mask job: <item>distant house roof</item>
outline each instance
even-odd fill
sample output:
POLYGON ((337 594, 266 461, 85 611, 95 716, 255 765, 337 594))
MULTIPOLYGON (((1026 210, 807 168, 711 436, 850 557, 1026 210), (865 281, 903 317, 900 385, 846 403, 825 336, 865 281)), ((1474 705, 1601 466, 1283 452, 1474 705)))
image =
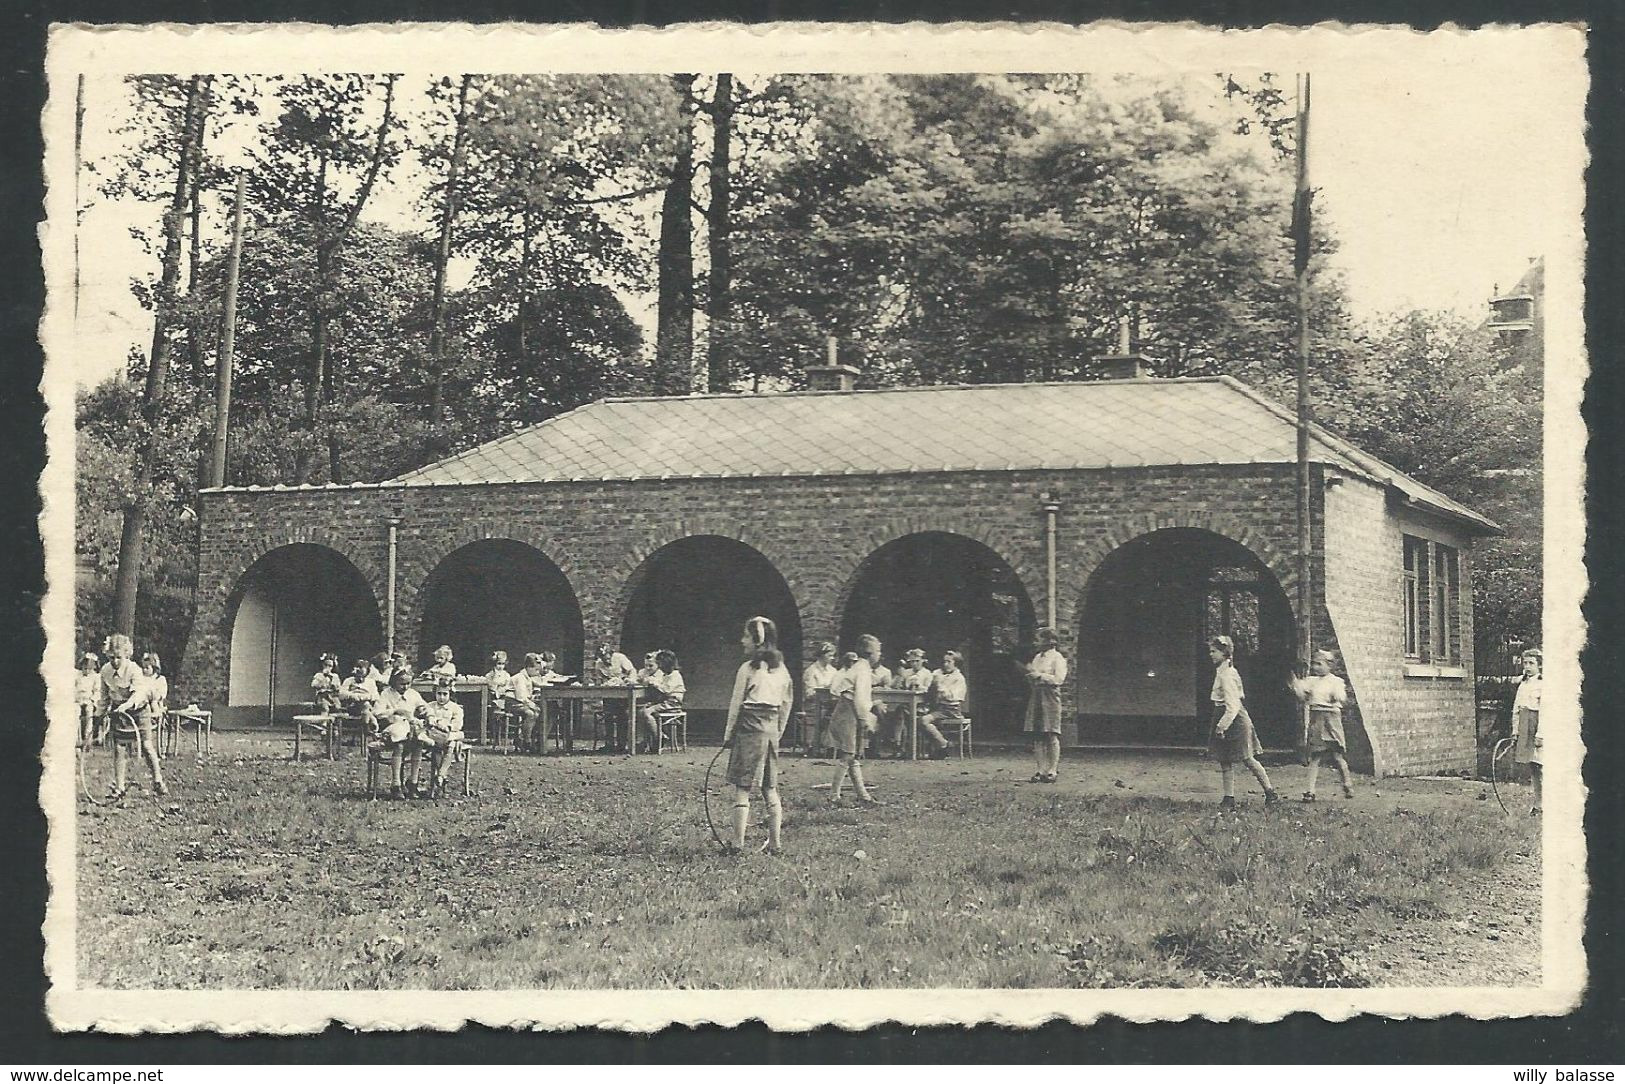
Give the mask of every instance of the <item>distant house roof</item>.
MULTIPOLYGON (((766 476, 803 476, 1032 469, 1084 469, 1295 462, 1294 414, 1228 377, 903 388, 842 392, 716 395, 602 400, 397 477, 382 486, 766 476)), ((1495 523, 1316 426, 1311 458, 1388 485, 1408 501, 1493 532, 1495 523)))

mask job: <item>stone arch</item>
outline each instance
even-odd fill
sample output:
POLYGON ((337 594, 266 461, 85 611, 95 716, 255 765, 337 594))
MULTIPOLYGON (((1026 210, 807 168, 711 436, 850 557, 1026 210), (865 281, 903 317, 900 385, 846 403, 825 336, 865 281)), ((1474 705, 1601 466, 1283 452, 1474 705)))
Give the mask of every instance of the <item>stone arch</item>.
POLYGON ((614 595, 608 609, 596 614, 603 634, 621 627, 629 606, 649 569, 648 559, 670 544, 691 537, 715 536, 743 543, 756 551, 775 569, 788 587, 804 623, 808 609, 808 590, 799 572, 799 561, 773 538, 746 521, 720 517, 692 517, 674 521, 640 537, 611 569, 608 576, 614 595))
POLYGON ((1114 520, 1080 555, 1070 576, 1071 590, 1064 606, 1058 604, 1058 613, 1068 615, 1076 628, 1087 600, 1088 584, 1104 560, 1126 543, 1155 531, 1179 528, 1200 529, 1220 536, 1246 547, 1274 576, 1296 614, 1296 563, 1280 550, 1270 538, 1228 513, 1185 509, 1122 517, 1114 520))
POLYGON ((321 653, 335 652, 345 661, 371 653, 382 643, 383 620, 378 593, 365 572, 345 553, 321 542, 298 540, 266 548, 232 580, 218 609, 217 641, 223 648, 221 722, 281 722, 309 698, 309 682, 321 653))
POLYGON ((386 541, 383 527, 378 528, 375 554, 350 535, 334 529, 318 527, 292 527, 283 531, 259 532, 245 540, 240 550, 242 558, 232 569, 222 572, 214 582, 216 602, 224 609, 229 609, 231 599, 246 572, 270 553, 289 545, 309 544, 322 546, 342 556, 361 573, 377 599, 385 596, 384 552, 386 541))
POLYGON ((859 634, 874 634, 882 641, 885 664, 893 666, 904 650, 920 648, 934 669, 947 649, 959 652, 969 684, 968 710, 984 733, 1006 731, 1018 725, 1028 690, 1022 670, 1038 622, 1032 589, 1009 554, 1018 552, 1000 532, 945 530, 926 521, 899 520, 888 531, 868 536, 875 544, 849 573, 835 599, 834 641, 841 650, 854 650, 859 634))
POLYGON ((961 537, 980 543, 1010 567, 1037 611, 1042 613, 1047 596, 1045 571, 1028 560, 1026 551, 1014 533, 956 517, 898 517, 885 520, 852 540, 842 555, 841 570, 834 583, 824 585, 824 592, 810 600, 814 604, 807 608, 833 626, 838 626, 867 560, 882 547, 913 535, 937 533, 961 537))
MULTIPOLYGON (((425 569, 431 570, 437 567, 451 554, 473 543, 487 541, 509 541, 527 546, 543 555, 562 573, 585 611, 589 585, 582 578, 579 563, 573 554, 553 536, 540 534, 515 520, 470 522, 451 534, 436 534, 437 545, 420 553, 425 569)), ((414 612, 408 616, 415 623, 420 617, 414 600, 414 612)), ((413 584, 413 595, 417 594, 421 584, 413 584)))
POLYGON ((579 673, 583 643, 583 609, 580 593, 561 561, 569 558, 556 544, 541 546, 511 530, 496 531, 488 527, 459 531, 449 545, 442 545, 409 596, 409 606, 396 616, 398 640, 414 645, 422 665, 433 641, 453 644, 459 670, 483 673, 491 650, 498 647, 508 652, 510 669, 518 665, 524 653, 544 646, 559 652, 562 664, 579 673))
POLYGON ((601 640, 620 647, 637 662, 645 652, 663 648, 675 651, 687 685, 686 704, 692 723, 719 730, 740 658, 739 635, 745 620, 757 613, 771 618, 778 626, 780 646, 797 674, 803 636, 800 609, 794 588, 773 558, 738 532, 698 530, 699 522, 687 521, 688 530, 653 547, 639 545, 640 560, 632 570, 619 572, 621 598, 612 623, 600 631, 601 640))
POLYGON ((1285 684, 1290 676, 1295 638, 1291 595, 1282 579, 1282 557, 1267 540, 1222 517, 1137 516, 1118 524, 1098 544, 1072 583, 1071 614, 1076 651, 1072 678, 1080 740, 1110 744, 1201 745, 1208 731, 1207 688, 1212 676, 1203 637, 1218 630, 1236 636, 1236 664, 1247 684, 1249 709, 1261 741, 1273 748, 1287 748, 1295 741, 1295 709, 1285 684))

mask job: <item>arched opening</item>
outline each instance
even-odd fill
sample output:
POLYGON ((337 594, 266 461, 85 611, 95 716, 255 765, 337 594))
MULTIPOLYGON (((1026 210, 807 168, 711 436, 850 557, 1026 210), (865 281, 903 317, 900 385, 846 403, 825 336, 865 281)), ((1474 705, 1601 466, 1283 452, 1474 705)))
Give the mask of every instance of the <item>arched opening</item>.
POLYGON ((216 715, 216 724, 241 725, 284 722, 310 700, 310 682, 323 652, 339 654, 342 667, 358 656, 370 654, 383 646, 383 630, 376 598, 362 573, 344 556, 323 545, 300 543, 281 547, 264 555, 243 574, 228 606, 229 650, 226 713, 216 715))
POLYGON ((1294 629, 1289 603, 1275 576, 1251 550, 1229 538, 1201 529, 1178 528, 1155 531, 1131 540, 1108 555, 1090 579, 1081 616, 1076 673, 1080 741, 1087 743, 1204 746, 1211 723, 1210 696, 1213 672, 1204 643, 1209 636, 1224 634, 1236 641, 1235 664, 1243 679, 1249 713, 1266 748, 1289 748, 1297 742, 1298 715, 1288 687, 1294 650, 1294 629))
POLYGON ((891 541, 870 554, 860 566, 841 617, 841 651, 854 650, 857 638, 866 632, 881 638, 885 664, 895 672, 902 653, 917 646, 926 652, 931 669, 940 668, 943 652, 952 649, 964 655, 968 692, 967 713, 975 719, 978 733, 1020 730, 1027 692, 1023 674, 1023 645, 1029 646, 1035 625, 1033 605, 1012 567, 990 548, 971 538, 944 532, 922 532, 891 541))
POLYGON ((444 557, 424 583, 419 645, 419 666, 431 664, 433 650, 442 643, 451 646, 459 673, 486 674, 491 653, 497 649, 507 651, 510 671, 522 666, 525 653, 546 650, 557 652, 563 673, 581 674, 584 625, 579 603, 565 575, 549 558, 533 547, 512 539, 488 539, 467 544, 444 557))
POLYGON ((732 685, 741 657, 739 641, 743 624, 754 615, 766 616, 776 623, 786 661, 799 680, 801 635, 798 607, 784 578, 767 558, 746 543, 720 536, 704 535, 679 539, 652 553, 634 574, 623 625, 621 647, 638 665, 646 652, 664 648, 676 652, 685 683, 691 731, 721 733, 732 685))

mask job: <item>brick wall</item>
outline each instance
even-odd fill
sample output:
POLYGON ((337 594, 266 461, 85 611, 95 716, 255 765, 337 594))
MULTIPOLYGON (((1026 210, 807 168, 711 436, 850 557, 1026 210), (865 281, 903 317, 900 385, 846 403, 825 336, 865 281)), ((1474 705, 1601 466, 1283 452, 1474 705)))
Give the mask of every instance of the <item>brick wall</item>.
POLYGON ((1390 509, 1382 489, 1352 477, 1324 491, 1326 576, 1325 597, 1337 649, 1341 654, 1358 704, 1351 720, 1362 727, 1377 774, 1417 774, 1474 768, 1474 700, 1468 539, 1430 517, 1390 509), (1407 661, 1404 653, 1403 536, 1409 534, 1460 548, 1464 556, 1459 592, 1451 600, 1460 622, 1459 663, 1442 667, 1407 661))
MULTIPOLYGON (((1244 544, 1277 576, 1290 601, 1295 592, 1293 471, 1290 465, 825 477, 224 491, 203 494, 198 614, 182 677, 189 698, 224 703, 234 591, 253 562, 281 546, 298 542, 322 544, 349 558, 371 587, 383 612, 388 517, 398 517, 396 643, 415 656, 424 582, 437 565, 460 546, 485 538, 510 538, 534 547, 562 571, 579 601, 587 642, 618 641, 627 604, 646 558, 671 541, 694 535, 719 535, 752 545, 782 574, 799 609, 804 645, 838 637, 840 615, 865 558, 887 542, 921 531, 943 531, 974 538, 998 554, 1012 569, 1043 623, 1048 605, 1041 493, 1058 493, 1056 613, 1063 644, 1075 651, 1077 623, 1090 574, 1115 547, 1146 532, 1175 526, 1208 529, 1244 544)), ((1377 728, 1395 751, 1387 770, 1429 768, 1455 754, 1458 720, 1443 717, 1458 709, 1470 735, 1472 701, 1437 700, 1412 726, 1387 721, 1387 714, 1421 702, 1382 695, 1368 704, 1362 687, 1362 708, 1384 721, 1377 728), (1401 747, 1397 734, 1415 732, 1401 747)), ((1352 549, 1346 539, 1338 543, 1353 561, 1348 572, 1334 578, 1349 614, 1367 614, 1348 628, 1358 637, 1387 640, 1394 607, 1376 555, 1352 549)), ((1366 525, 1387 524, 1379 495, 1366 525)), ((1352 653, 1362 660, 1379 654, 1375 646, 1352 653)))

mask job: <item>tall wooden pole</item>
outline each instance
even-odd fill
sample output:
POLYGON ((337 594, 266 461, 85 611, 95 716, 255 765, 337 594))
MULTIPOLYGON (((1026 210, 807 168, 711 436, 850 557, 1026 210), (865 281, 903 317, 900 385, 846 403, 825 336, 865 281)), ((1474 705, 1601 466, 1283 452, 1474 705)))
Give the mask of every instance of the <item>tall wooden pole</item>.
POLYGON ((1305 72, 1299 86, 1296 148, 1297 174, 1294 208, 1294 257, 1298 338, 1296 378, 1297 409, 1296 474, 1298 651, 1301 662, 1307 667, 1312 648, 1311 521, 1309 450, 1310 426, 1310 403, 1308 387, 1308 368, 1310 348, 1309 323, 1308 274, 1311 233, 1311 192, 1308 181, 1310 94, 1310 76, 1305 72))
POLYGON ((80 219, 82 215, 81 191, 83 127, 85 108, 85 77, 82 73, 77 76, 75 105, 74 156, 75 170, 73 187, 74 195, 73 257, 74 292, 73 309, 75 321, 79 317, 81 282, 80 240, 80 219))
POLYGON ((240 265, 243 235, 243 219, 245 192, 245 173, 237 170, 231 246, 229 252, 217 362, 216 414, 209 485, 216 488, 225 484, 229 434, 229 422, 234 361, 234 342, 240 265))

